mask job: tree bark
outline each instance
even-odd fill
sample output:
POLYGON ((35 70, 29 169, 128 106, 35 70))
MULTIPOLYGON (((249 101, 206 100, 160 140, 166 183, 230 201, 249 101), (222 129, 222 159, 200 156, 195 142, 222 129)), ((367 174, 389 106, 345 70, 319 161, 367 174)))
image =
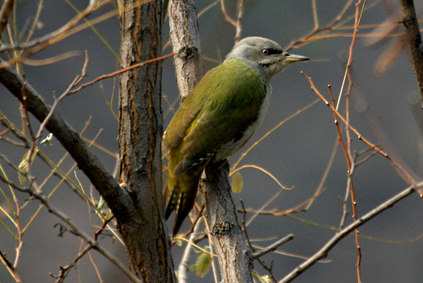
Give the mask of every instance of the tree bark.
MULTIPOLYGON (((175 282, 169 239, 163 213, 161 192, 162 188, 161 175, 162 168, 161 159, 161 139, 163 130, 161 104, 161 86, 162 62, 159 61, 124 73, 120 78, 119 138, 120 170, 120 185, 129 192, 133 201, 133 208, 130 215, 127 219, 118 219, 119 229, 125 242, 131 270, 144 282, 175 282)), ((160 56, 162 48, 162 23, 164 13, 161 0, 156 0, 140 6, 138 0, 120 0, 123 11, 121 15, 121 69, 133 64, 160 56)))
POLYGON ((212 164, 207 166, 205 172, 206 177, 202 183, 202 193, 205 204, 205 215, 210 227, 210 232, 214 250, 218 258, 222 279, 224 283, 230 283, 241 282, 246 283, 253 282, 252 275, 253 259, 250 247, 246 244, 246 240, 241 228, 238 223, 236 207, 232 199, 231 192, 231 188, 228 180, 229 164, 226 160, 221 164, 212 164))
POLYGON ((403 23, 407 37, 407 41, 410 49, 412 59, 413 67, 415 74, 422 102, 423 102, 423 47, 417 18, 414 4, 414 0, 400 0, 401 7, 403 20, 403 23))
POLYGON ((174 57, 174 64, 181 101, 189 94, 194 87, 201 79, 203 75, 203 61, 201 55, 201 50, 199 30, 196 7, 193 0, 171 0, 169 7, 169 16, 170 34, 173 50, 176 54, 174 57))
MULTIPOLYGON (((221 275, 224 283, 235 282, 252 282, 252 262, 251 251, 246 242, 245 236, 238 224, 236 209, 231 196, 231 189, 228 180, 229 165, 226 161, 225 166, 219 167, 215 165, 211 165, 206 168, 207 176, 206 180, 202 184, 203 199, 206 205, 206 217, 212 229, 211 236, 215 252, 218 256, 221 275)), ((193 0, 171 0, 169 3, 169 13, 170 35, 173 47, 173 51, 177 54, 174 57, 175 69, 181 101, 184 99, 200 80, 203 74, 203 62, 201 56, 201 49, 199 32, 196 9, 193 0)))

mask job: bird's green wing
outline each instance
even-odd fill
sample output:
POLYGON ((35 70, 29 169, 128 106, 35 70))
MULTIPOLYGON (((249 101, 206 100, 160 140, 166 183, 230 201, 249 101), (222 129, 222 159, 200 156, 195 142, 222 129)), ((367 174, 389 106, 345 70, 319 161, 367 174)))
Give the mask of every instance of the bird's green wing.
POLYGON ((169 149, 176 148, 181 145, 183 139, 189 131, 189 129, 198 118, 202 109, 204 109, 203 104, 207 96, 213 82, 216 81, 216 74, 221 65, 209 71, 187 97, 173 117, 167 129, 164 134, 162 144, 163 152, 165 152, 169 149))
POLYGON ((209 85, 206 85, 207 95, 204 95, 200 111, 187 131, 181 146, 181 151, 183 158, 176 167, 174 173, 179 174, 194 166, 205 163, 226 143, 239 141, 243 136, 245 131, 257 120, 269 86, 255 70, 250 67, 245 66, 243 62, 231 62, 231 66, 224 66, 220 71, 213 74, 219 74, 219 79, 212 77, 208 78, 209 85))
POLYGON ((186 134, 186 132, 189 127, 194 119, 200 111, 200 107, 192 108, 185 107, 184 102, 175 114, 170 123, 165 133, 163 138, 162 145, 163 153, 170 149, 178 147, 181 143, 186 134))

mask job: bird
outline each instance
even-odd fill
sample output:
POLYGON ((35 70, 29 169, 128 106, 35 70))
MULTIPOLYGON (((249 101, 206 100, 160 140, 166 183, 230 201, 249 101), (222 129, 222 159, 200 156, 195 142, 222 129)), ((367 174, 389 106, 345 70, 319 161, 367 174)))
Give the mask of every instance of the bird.
POLYGON ((167 153, 169 174, 166 186, 163 191, 164 207, 164 213, 167 220, 175 210, 173 234, 175 236, 194 205, 201 175, 207 164, 220 162, 226 159, 242 148, 253 135, 262 122, 268 107, 272 89, 269 83, 272 78, 281 72, 294 62, 300 62, 310 60, 305 56, 290 54, 282 50, 281 46, 274 41, 261 37, 247 37, 237 42, 220 65, 208 71, 188 95, 174 115, 163 135, 162 146, 163 153, 167 153))

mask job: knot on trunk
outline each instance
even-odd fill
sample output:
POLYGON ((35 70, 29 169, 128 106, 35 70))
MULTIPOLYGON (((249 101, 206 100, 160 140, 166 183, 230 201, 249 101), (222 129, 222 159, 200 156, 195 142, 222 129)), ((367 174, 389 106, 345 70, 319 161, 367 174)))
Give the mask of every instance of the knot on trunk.
POLYGON ((223 235, 228 233, 234 226, 234 224, 230 222, 226 221, 220 221, 213 226, 212 233, 213 236, 218 235, 223 235))
POLYGON ((192 45, 187 45, 183 47, 178 51, 178 52, 177 56, 182 59, 186 60, 194 57, 198 55, 198 49, 196 46, 192 45))

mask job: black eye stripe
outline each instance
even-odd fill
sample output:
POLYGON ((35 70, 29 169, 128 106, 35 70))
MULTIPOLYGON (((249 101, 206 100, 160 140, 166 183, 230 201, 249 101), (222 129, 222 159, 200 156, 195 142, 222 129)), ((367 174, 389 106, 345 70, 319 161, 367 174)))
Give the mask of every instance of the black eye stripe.
POLYGON ((282 54, 283 51, 281 50, 274 49, 270 48, 266 48, 262 50, 263 55, 267 56, 269 55, 278 54, 282 54))

